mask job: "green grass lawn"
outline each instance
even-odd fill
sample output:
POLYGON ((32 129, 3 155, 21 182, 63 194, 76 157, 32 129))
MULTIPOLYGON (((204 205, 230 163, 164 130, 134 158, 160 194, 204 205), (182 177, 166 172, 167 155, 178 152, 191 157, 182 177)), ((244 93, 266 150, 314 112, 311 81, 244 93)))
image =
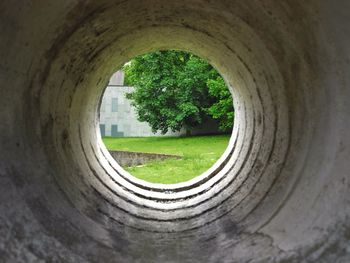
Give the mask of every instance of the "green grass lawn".
POLYGON ((225 150, 228 144, 230 135, 217 135, 213 136, 174 137, 153 137, 115 138, 106 137, 102 139, 109 150, 117 150, 152 153, 172 154, 184 156, 181 160, 171 159, 160 161, 150 162, 140 167, 125 167, 124 169, 136 177, 143 180, 154 183, 172 184, 187 181, 199 175, 207 170, 218 160, 225 150))

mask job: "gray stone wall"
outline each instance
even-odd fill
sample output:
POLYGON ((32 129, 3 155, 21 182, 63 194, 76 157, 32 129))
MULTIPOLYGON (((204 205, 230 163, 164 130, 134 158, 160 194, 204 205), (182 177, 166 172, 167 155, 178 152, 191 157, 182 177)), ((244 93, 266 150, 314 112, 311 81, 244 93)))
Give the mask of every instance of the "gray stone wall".
POLYGON ((123 167, 127 167, 141 165, 145 164, 152 161, 158 161, 168 159, 180 159, 183 157, 176 155, 159 154, 149 153, 136 152, 124 151, 110 151, 110 153, 115 160, 123 167))

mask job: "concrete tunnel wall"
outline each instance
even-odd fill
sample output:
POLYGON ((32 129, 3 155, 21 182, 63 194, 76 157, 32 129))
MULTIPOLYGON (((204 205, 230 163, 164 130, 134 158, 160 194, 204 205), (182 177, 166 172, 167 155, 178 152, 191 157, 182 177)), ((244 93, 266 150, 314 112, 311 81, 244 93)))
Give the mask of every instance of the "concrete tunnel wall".
POLYGON ((199 0, 177 1, 145 0, 114 1, 110 0, 90 1, 3 1, 0 5, 0 157, 0 262, 350 262, 349 185, 350 155, 349 122, 350 106, 350 36, 349 1, 311 0, 219 1, 199 0), (141 182, 122 171, 103 146, 98 132, 98 109, 101 96, 111 74, 135 55, 163 48, 172 48, 190 51, 209 60, 222 74, 232 90, 236 111, 235 124, 230 145, 222 158, 210 171, 191 181, 176 185, 158 185, 141 182))

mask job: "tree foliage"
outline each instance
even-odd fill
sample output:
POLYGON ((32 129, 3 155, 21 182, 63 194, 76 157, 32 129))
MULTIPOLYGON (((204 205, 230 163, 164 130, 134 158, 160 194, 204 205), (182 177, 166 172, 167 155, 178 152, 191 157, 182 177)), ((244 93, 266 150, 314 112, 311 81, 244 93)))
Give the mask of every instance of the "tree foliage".
POLYGON ((231 117, 231 128, 233 116, 232 98, 222 78, 214 68, 208 63, 202 59, 192 54, 183 51, 168 50, 164 51, 159 51, 136 57, 129 63, 123 67, 125 74, 125 81, 126 85, 135 86, 135 91, 126 95, 131 101, 132 105, 136 108, 138 119, 149 123, 153 132, 160 131, 164 134, 170 130, 177 131, 184 127, 188 131, 201 124, 210 118, 218 119, 220 123, 220 129, 225 130, 230 128, 229 120, 231 117), (232 114, 224 111, 231 110, 232 114), (231 109, 227 104, 231 104, 231 109), (226 89, 227 93, 223 90, 226 89))
POLYGON ((226 85, 222 77, 219 76, 215 79, 210 79, 206 82, 209 89, 209 94, 217 99, 208 109, 208 113, 215 119, 219 120, 219 129, 222 131, 227 131, 231 129, 233 125, 234 114, 234 110, 233 105, 231 94, 226 85))

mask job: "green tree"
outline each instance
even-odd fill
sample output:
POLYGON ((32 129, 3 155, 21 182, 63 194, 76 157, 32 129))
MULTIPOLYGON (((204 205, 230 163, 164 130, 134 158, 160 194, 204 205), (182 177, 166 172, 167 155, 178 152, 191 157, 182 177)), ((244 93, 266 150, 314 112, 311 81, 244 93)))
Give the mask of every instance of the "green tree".
MULTIPOLYGON (((209 89, 208 85, 215 85, 209 80, 218 81, 221 77, 218 73, 212 66, 202 59, 192 54, 181 51, 168 50, 166 51, 159 51, 136 57, 129 63, 123 67, 125 74, 125 84, 135 87, 135 91, 126 95, 131 100, 132 105, 136 108, 138 119, 149 123, 153 132, 160 131, 164 134, 169 130, 178 131, 184 126, 188 135, 192 129, 212 117, 220 121, 220 115, 215 113, 213 106, 217 104, 222 97, 215 94, 215 88, 209 89)), ((229 93, 228 94, 232 105, 232 100, 229 93)), ((226 127, 226 125, 220 125, 220 127, 226 127)))
POLYGON ((224 81, 223 77, 218 77, 215 79, 208 79, 207 83, 209 90, 210 95, 216 98, 216 100, 208 109, 208 113, 215 119, 219 120, 219 129, 222 131, 228 131, 232 129, 234 116, 234 109, 231 94, 224 81))

